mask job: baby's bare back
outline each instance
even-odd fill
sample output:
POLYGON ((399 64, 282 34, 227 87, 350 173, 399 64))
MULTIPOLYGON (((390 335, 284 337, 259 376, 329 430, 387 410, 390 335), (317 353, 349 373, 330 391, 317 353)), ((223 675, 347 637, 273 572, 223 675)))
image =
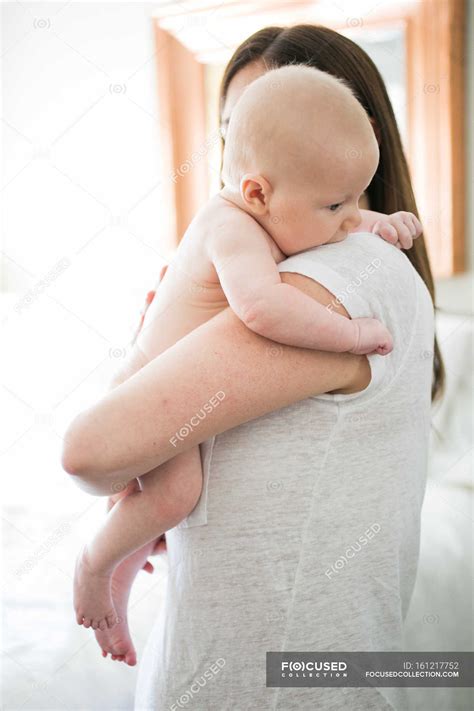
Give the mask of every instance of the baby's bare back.
POLYGON ((216 315, 229 305, 220 284, 218 275, 212 261, 212 240, 224 239, 231 229, 245 229, 249 220, 255 230, 255 221, 241 209, 216 195, 199 211, 188 228, 147 312, 143 326, 137 340, 137 345, 149 359, 154 358, 190 332, 216 315))

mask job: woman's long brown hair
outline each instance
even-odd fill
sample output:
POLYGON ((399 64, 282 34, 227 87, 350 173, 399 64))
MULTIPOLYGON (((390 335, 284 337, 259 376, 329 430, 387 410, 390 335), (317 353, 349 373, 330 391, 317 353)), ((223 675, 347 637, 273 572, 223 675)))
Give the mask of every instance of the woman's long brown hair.
MULTIPOLYGON (((261 30, 251 36, 238 47, 227 66, 222 80, 220 92, 220 109, 222 110, 231 80, 244 67, 256 61, 262 61, 269 69, 291 64, 306 64, 346 80, 373 122, 380 150, 380 161, 376 172, 367 192, 371 209, 388 214, 402 210, 418 214, 408 168, 392 106, 383 80, 377 68, 365 51, 348 38, 328 28, 311 25, 299 25, 288 28, 270 27, 261 30)), ((434 284, 423 235, 420 236, 406 255, 426 285, 435 304, 434 284)), ((445 381, 445 372, 438 344, 435 337, 434 346, 434 369, 432 385, 432 400, 441 397, 445 381)))

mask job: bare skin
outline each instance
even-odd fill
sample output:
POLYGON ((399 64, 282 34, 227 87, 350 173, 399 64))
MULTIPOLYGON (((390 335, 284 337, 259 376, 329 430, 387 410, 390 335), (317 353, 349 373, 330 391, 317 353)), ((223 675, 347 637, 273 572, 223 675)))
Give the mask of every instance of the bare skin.
MULTIPOLYGON (((130 666, 135 666, 137 662, 137 656, 128 625, 128 603, 133 583, 140 570, 144 570, 151 575, 154 571, 154 567, 148 559, 153 555, 158 555, 166 552, 166 539, 164 534, 143 546, 125 559, 116 567, 111 577, 109 589, 114 612, 114 619, 115 623, 112 628, 95 629, 95 637, 104 658, 110 657, 112 661, 124 662, 130 666)), ((115 375, 111 383, 111 389, 124 382, 142 367, 147 362, 145 358, 141 364, 139 360, 132 364, 127 361, 115 375)), ((139 479, 133 479, 124 490, 108 498, 107 507, 107 513, 121 500, 140 491, 139 479)), ((166 266, 161 270, 158 282, 164 277, 166 266)), ((135 339, 143 326, 143 317, 136 333, 135 339)))
MULTIPOLYGON (((109 654, 113 661, 124 661, 127 665, 134 666, 137 660, 136 651, 130 633, 128 622, 128 603, 132 586, 139 571, 144 570, 151 575, 154 571, 154 567, 148 559, 151 555, 156 555, 166 552, 166 539, 164 534, 124 559, 116 568, 112 576, 110 587, 112 602, 116 615, 117 622, 113 629, 96 630, 95 635, 103 657, 107 658, 109 654)), ((107 513, 119 501, 129 495, 140 490, 139 480, 134 478, 124 490, 108 498, 107 507, 107 513)), ((140 367, 139 362, 132 366, 126 362, 113 378, 110 387, 115 387, 133 375, 140 367)), ((135 341, 143 325, 144 312, 133 341, 135 341)), ((165 265, 159 275, 158 283, 162 280, 167 268, 165 265)), ((147 298, 146 311, 151 302, 147 298)), ((142 364, 146 363, 145 359, 142 364)))
POLYGON ((111 572, 103 573, 95 568, 92 561, 86 544, 82 549, 76 561, 73 588, 74 605, 78 624, 83 624, 85 628, 90 628, 103 630, 113 627, 118 621, 118 614, 114 607, 111 592, 111 572), (85 601, 87 605, 87 612, 82 608, 85 601))
POLYGON ((196 448, 180 455, 180 466, 176 467, 174 459, 162 464, 157 474, 140 480, 140 487, 128 490, 128 495, 119 499, 108 513, 107 517, 91 542, 84 546, 77 560, 74 581, 74 604, 77 622, 85 627, 103 631, 116 625, 121 615, 114 607, 112 591, 112 573, 128 555, 132 555, 146 544, 151 543, 161 534, 177 525, 196 504, 201 491, 202 476, 196 476, 196 457, 200 468, 200 451, 196 448))
MULTIPOLYGON (((128 603, 132 586, 139 571, 144 570, 150 574, 154 573, 154 567, 148 559, 151 555, 157 555, 167 551, 165 534, 148 543, 123 560, 115 569, 111 577, 109 589, 114 612, 114 623, 112 630, 106 624, 104 629, 99 628, 95 630, 96 639, 105 659, 110 654, 112 661, 124 661, 127 665, 134 666, 137 660, 136 651, 130 633, 128 622, 128 603)), ((143 358, 143 362, 137 361, 133 364, 126 362, 113 378, 110 387, 112 388, 124 382, 148 362, 143 358)), ((140 491, 140 484, 138 479, 134 479, 121 491, 108 498, 107 507, 108 513, 114 505, 126 497, 140 491)), ((158 284, 165 274, 167 267, 163 266, 159 276, 158 284)), ((135 336, 135 340, 143 325, 143 315, 135 336)), ((145 312, 149 305, 148 300, 145 312)))
MULTIPOLYGON (((131 666, 135 666, 137 659, 136 651, 130 633, 128 622, 128 602, 132 586, 136 576, 141 569, 153 573, 153 567, 148 561, 148 557, 158 551, 157 541, 152 541, 123 560, 115 570, 112 577, 110 586, 113 603, 118 621, 112 629, 96 630, 95 634, 97 642, 102 651, 102 655, 105 659, 110 654, 112 661, 122 661, 131 666)), ((119 500, 139 489, 138 483, 135 479, 124 491, 108 500, 108 511, 119 500)))
POLYGON ((113 661, 124 661, 127 665, 134 666, 137 660, 136 651, 132 641, 128 625, 127 608, 131 589, 136 576, 146 562, 149 555, 154 552, 155 543, 153 541, 134 553, 122 562, 114 572, 111 582, 111 593, 117 615, 118 622, 112 629, 96 630, 95 634, 97 642, 102 651, 103 658, 110 654, 113 661))

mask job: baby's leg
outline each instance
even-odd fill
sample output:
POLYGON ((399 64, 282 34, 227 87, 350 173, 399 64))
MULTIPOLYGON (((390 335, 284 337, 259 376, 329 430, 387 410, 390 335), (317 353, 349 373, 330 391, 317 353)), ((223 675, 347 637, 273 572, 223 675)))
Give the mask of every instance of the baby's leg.
MULTIPOLYGON (((117 614, 117 624, 111 629, 107 628, 103 631, 99 629, 95 630, 95 637, 104 657, 111 655, 112 660, 122 661, 131 666, 135 666, 137 659, 136 652, 130 632, 128 622, 128 602, 133 583, 139 571, 143 569, 144 565, 155 550, 156 540, 150 542, 122 561, 115 569, 111 581, 111 591, 114 607, 117 614)), ((122 498, 136 491, 140 491, 140 484, 138 479, 134 479, 126 488, 108 499, 108 511, 122 498)))
POLYGON ((109 512, 105 521, 91 542, 84 547, 76 564, 74 587, 74 605, 78 624, 103 630, 115 624, 117 615, 111 596, 111 578, 114 570, 121 561, 177 524, 192 511, 200 496, 202 485, 202 474, 199 447, 195 448, 170 460, 140 478, 142 490, 132 493, 118 501, 109 512))
POLYGON ((127 664, 132 666, 136 664, 136 652, 130 632, 128 622, 128 602, 132 586, 136 576, 154 550, 155 541, 151 541, 121 562, 114 571, 111 581, 111 590, 112 598, 117 617, 117 622, 112 629, 95 630, 96 639, 104 657, 111 655, 112 660, 123 661, 127 664))
MULTIPOLYGON (((74 584, 74 604, 78 623, 103 631, 115 625, 117 614, 111 594, 111 576, 116 567, 135 552, 177 524, 194 508, 201 492, 202 478, 199 447, 188 452, 139 477, 142 490, 128 495, 115 504, 92 542, 84 547, 77 562, 74 584)), ((170 266, 171 276, 167 273, 148 309, 128 359, 121 371, 114 376, 112 386, 118 385, 126 380, 188 333, 216 314, 219 309, 201 307, 188 298, 190 291, 186 275, 170 266)))

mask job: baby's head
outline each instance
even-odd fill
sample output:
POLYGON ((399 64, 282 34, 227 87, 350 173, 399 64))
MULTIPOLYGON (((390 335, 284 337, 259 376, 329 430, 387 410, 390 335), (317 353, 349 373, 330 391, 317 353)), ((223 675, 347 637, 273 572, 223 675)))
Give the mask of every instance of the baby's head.
POLYGON ((302 65, 291 65, 269 71, 249 84, 233 109, 226 136, 223 166, 223 178, 226 191, 235 197, 243 208, 255 217, 274 239, 282 251, 288 255, 322 244, 341 240, 360 223, 358 200, 371 181, 377 167, 379 156, 377 141, 366 113, 349 88, 340 80, 319 70, 302 65))

